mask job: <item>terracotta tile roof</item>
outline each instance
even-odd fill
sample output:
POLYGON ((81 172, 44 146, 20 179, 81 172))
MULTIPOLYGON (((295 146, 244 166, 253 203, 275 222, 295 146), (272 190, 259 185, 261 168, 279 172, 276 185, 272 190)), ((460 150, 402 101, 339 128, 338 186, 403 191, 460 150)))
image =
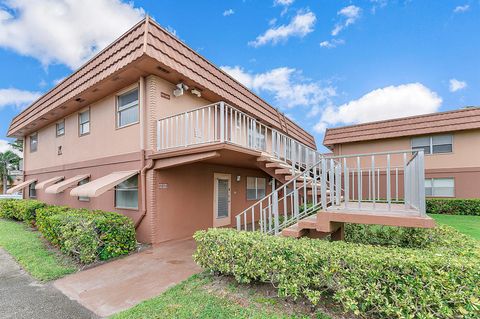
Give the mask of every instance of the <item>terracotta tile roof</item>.
POLYGON ((462 130, 476 129, 480 129, 480 107, 469 107, 467 108, 451 111, 428 114, 367 123, 342 127, 327 129, 324 138, 323 144, 330 148, 336 144, 373 140, 398 137, 428 134, 462 130))
POLYGON ((36 101, 29 107, 13 119, 8 132, 8 136, 22 136, 45 125, 53 118, 52 113, 67 103, 73 101, 85 92, 101 82, 111 78, 134 63, 140 62, 144 59, 154 59, 159 64, 194 82, 199 87, 210 92, 221 99, 234 105, 309 146, 315 148, 315 141, 312 135, 307 132, 226 73, 215 66, 147 17, 98 54, 63 81, 36 101))

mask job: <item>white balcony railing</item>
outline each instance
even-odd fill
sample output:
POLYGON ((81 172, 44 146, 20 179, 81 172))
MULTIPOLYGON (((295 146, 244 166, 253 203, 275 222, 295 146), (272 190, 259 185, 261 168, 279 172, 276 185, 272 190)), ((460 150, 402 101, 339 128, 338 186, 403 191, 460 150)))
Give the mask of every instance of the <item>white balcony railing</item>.
POLYGON ((160 119, 157 123, 157 151, 164 151, 204 144, 224 142, 267 153, 274 157, 289 163, 296 168, 309 166, 318 161, 320 155, 315 150, 276 130, 260 122, 256 119, 230 105, 223 102, 213 104, 160 119))

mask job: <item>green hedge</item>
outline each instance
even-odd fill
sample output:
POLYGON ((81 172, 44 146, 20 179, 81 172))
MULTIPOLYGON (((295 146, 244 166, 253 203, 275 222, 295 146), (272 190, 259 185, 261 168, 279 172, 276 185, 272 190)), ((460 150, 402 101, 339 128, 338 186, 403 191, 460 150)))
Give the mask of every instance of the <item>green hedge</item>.
POLYGON ((197 243, 197 249, 194 258, 199 265, 209 270, 226 275, 233 275, 240 283, 261 282, 270 282, 276 286, 281 296, 299 297, 304 296, 315 305, 324 294, 328 294, 346 310, 369 318, 480 318, 480 249, 478 243, 445 226, 441 226, 432 231, 432 236, 443 237, 423 249, 377 246, 343 242, 332 242, 304 238, 299 240, 261 234, 257 232, 239 232, 227 229, 212 229, 208 231, 199 231, 194 236, 197 243), (460 242, 460 247, 455 246, 460 242))
POLYGON ((15 219, 24 222, 29 225, 34 225, 36 220, 36 210, 40 208, 46 207, 46 204, 36 200, 25 200, 9 199, 0 200, 0 217, 5 218, 15 219))
POLYGON ((0 218, 4 218, 13 219, 14 217, 15 208, 15 204, 17 201, 18 200, 10 199, 3 199, 1 200, 0 201, 0 218))
POLYGON ((60 206, 48 206, 38 201, 28 200, 1 200, 0 205, 0 217, 16 219, 31 225, 35 224, 45 239, 82 263, 88 264, 100 260, 105 260, 129 253, 135 249, 136 245, 134 224, 130 218, 117 213, 83 209, 76 209, 60 206))
POLYGON ((428 214, 439 214, 462 215, 469 215, 480 216, 480 199, 450 199, 437 198, 433 199, 426 199, 426 210, 428 214))

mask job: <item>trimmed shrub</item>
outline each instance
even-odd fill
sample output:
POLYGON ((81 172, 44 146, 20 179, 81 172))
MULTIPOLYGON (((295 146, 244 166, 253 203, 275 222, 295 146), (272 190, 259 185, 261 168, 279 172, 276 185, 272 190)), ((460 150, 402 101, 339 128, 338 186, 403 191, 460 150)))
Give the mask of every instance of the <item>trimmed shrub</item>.
POLYGON ((65 213, 72 209, 64 206, 48 206, 46 207, 37 209, 36 214, 36 225, 38 229, 46 240, 55 245, 59 245, 58 239, 60 238, 60 226, 57 219, 49 218, 52 216, 65 213))
POLYGON ((29 225, 34 225, 36 218, 36 209, 42 208, 47 205, 37 200, 17 200, 14 205, 15 206, 14 213, 14 218, 20 221, 22 221, 29 225))
POLYGON ((480 199, 466 199, 444 198, 431 198, 426 200, 426 212, 429 214, 438 214, 461 215, 469 215, 480 216, 480 199))
POLYGON ((54 245, 58 245, 63 252, 72 256, 83 263, 90 263, 99 260, 105 260, 127 254, 136 248, 135 231, 132 221, 127 217, 116 213, 99 211, 91 211, 84 209, 71 209, 64 207, 47 207, 38 211, 38 227, 43 236, 54 245))
POLYGON ((35 224, 45 239, 82 263, 90 263, 100 260, 105 260, 126 254, 134 250, 136 246, 135 229, 131 219, 118 213, 99 211, 93 211, 85 209, 76 209, 60 206, 48 206, 38 201, 30 200, 6 200, 0 202, 0 217, 17 219, 25 222, 30 225, 35 224))
POLYGON ((345 224, 345 241, 355 243, 382 246, 392 246, 406 248, 424 249, 449 250, 453 250, 455 254, 466 251, 470 251, 472 247, 472 240, 465 240, 464 236, 459 234, 456 230, 450 227, 437 227, 430 229, 386 226, 374 225, 350 224, 345 224))
POLYGON ((15 202, 19 200, 13 199, 2 199, 4 200, 0 200, 0 218, 10 218, 10 219, 14 218, 15 206, 15 202))
POLYGON ((316 305, 323 294, 329 294, 347 310, 364 317, 397 318, 478 318, 480 314, 480 262, 479 244, 463 235, 442 225, 429 236, 456 237, 438 239, 421 249, 377 246, 343 242, 331 242, 306 238, 296 239, 265 235, 257 232, 242 232, 226 229, 213 229, 197 232, 194 236, 197 243, 197 249, 194 258, 203 268, 226 275, 233 275, 240 283, 261 282, 270 282, 276 286, 281 296, 305 297, 316 305), (459 248, 448 243, 464 242, 459 248))
POLYGON ((4 218, 9 218, 18 220, 24 222, 29 225, 34 225, 36 218, 36 210, 47 205, 37 200, 26 200, 10 199, 0 200, 0 215, 4 218))

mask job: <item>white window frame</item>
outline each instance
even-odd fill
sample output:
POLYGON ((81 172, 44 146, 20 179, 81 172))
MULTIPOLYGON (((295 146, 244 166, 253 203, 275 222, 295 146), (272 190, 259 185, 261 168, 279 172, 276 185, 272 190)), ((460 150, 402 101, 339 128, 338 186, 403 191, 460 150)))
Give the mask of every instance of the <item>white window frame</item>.
POLYGON ((425 178, 425 181, 430 181, 432 192, 432 194, 430 195, 425 195, 428 197, 441 197, 446 198, 444 197, 453 198, 455 197, 455 189, 456 191, 455 182, 455 178, 451 177, 443 177, 441 178, 425 178), (436 195, 435 192, 435 181, 439 181, 437 180, 452 180, 453 182, 453 188, 452 186, 453 191, 451 196, 441 195, 436 195))
POLYGON ((118 129, 126 127, 137 124, 140 122, 140 91, 138 87, 134 88, 124 92, 122 92, 116 95, 116 121, 117 127, 118 129), (138 117, 137 121, 121 125, 121 115, 122 114, 120 113, 135 107, 137 108, 137 113, 138 117), (120 97, 127 94, 134 92, 132 91, 137 91, 137 100, 124 105, 122 110, 120 110, 120 106, 119 101, 120 97))
POLYGON ((91 130, 91 119, 90 108, 86 110, 78 113, 78 128, 79 136, 84 136, 90 134, 91 130), (81 118, 82 114, 86 114, 84 113, 88 113, 88 120, 89 121, 81 122, 81 118), (82 132, 82 127, 88 123, 88 132, 82 132))
POLYGON ((266 196, 267 188, 267 179, 264 177, 259 177, 247 176, 246 181, 246 199, 249 200, 258 200, 266 196), (249 191, 248 184, 248 179, 254 179, 255 181, 255 198, 249 198, 248 189, 249 191), (264 193, 262 197, 259 197, 259 191, 258 180, 261 179, 265 180, 264 186, 265 184, 264 193))
POLYGON ((37 183, 35 182, 31 182, 33 183, 29 184, 29 197, 30 199, 34 198, 33 199, 37 198, 37 192, 35 188, 35 187, 37 183), (33 191, 34 195, 32 197, 32 193, 33 191))
POLYGON ((139 175, 137 174, 126 180, 128 180, 132 178, 136 178, 137 180, 137 188, 135 189, 119 189, 119 185, 121 185, 123 182, 119 184, 115 186, 114 191, 114 204, 115 208, 127 210, 138 210, 139 208, 139 188, 138 184, 139 180, 139 175), (133 191, 137 192, 137 207, 126 207, 118 206, 117 201, 117 191, 125 192, 126 191, 133 191))
MULTIPOLYGON (((453 153, 453 138, 453 134, 439 134, 441 135, 421 136, 416 136, 411 138, 411 149, 414 150, 413 141, 417 138, 428 138, 429 140, 429 145, 425 145, 429 147, 429 153, 425 152, 425 155, 447 154, 453 153), (452 150, 449 152, 434 152, 433 149, 434 146, 433 141, 434 137, 438 137, 439 136, 450 136, 451 138, 451 148, 452 150)), ((441 145, 445 145, 443 144, 438 144, 441 145)))
POLYGON ((38 149, 38 132, 34 133, 29 136, 29 143, 30 153, 36 152, 38 149), (32 145, 35 145, 35 147, 32 147, 32 145), (35 141, 35 143, 32 142, 35 141))
POLYGON ((56 123, 56 137, 59 137, 65 135, 65 120, 63 120, 61 121, 56 123), (59 125, 63 125, 63 133, 59 134, 59 125))

